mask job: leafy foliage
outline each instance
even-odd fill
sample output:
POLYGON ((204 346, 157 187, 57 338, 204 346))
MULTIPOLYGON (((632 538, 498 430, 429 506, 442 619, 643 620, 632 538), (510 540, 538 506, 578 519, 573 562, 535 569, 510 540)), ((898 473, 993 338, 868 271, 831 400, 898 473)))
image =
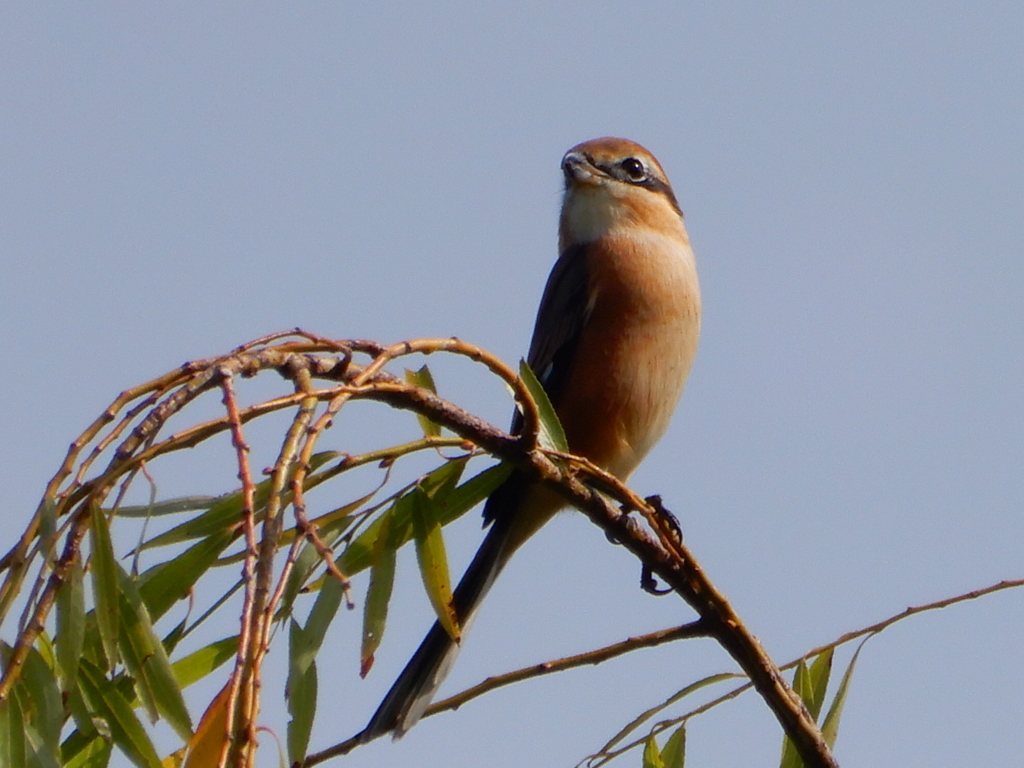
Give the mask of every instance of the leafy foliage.
MULTIPOLYGON (((351 576, 370 571, 362 612, 361 672, 368 673, 387 626, 398 549, 412 541, 427 597, 449 634, 459 637, 442 529, 485 499, 507 478, 512 466, 501 461, 480 469, 479 458, 518 450, 543 455, 572 481, 590 476, 607 493, 609 479, 567 453, 566 439, 541 385, 524 362, 517 374, 484 351, 457 340, 423 340, 387 347, 367 342, 339 342, 296 331, 256 340, 222 357, 193 362, 122 394, 74 441, 20 540, 0 561, 0 629, 10 642, 0 641, 0 766, 99 768, 126 759, 137 767, 253 765, 262 665, 274 636, 287 637, 287 759, 294 765, 307 760, 319 699, 317 659, 342 605, 353 607, 351 576), (401 377, 388 374, 384 366, 409 354, 456 353, 481 363, 511 387, 522 413, 523 436, 512 437, 443 401, 426 365, 401 377), (229 434, 238 471, 225 493, 123 504, 133 485, 158 473, 163 457, 213 440, 229 434), (361 399, 415 412, 419 425, 406 442, 356 454, 318 448, 325 432, 348 402, 361 399), (272 467, 257 481, 250 466, 246 429, 253 421, 279 413, 290 416, 272 467), (240 405, 234 382, 263 373, 276 374, 290 390, 254 404, 240 405), (188 407, 209 390, 221 392, 224 415, 181 427, 188 407), (208 678, 219 690, 194 724, 184 690, 208 678), (153 743, 152 723, 166 722, 181 744, 163 756, 153 743), (379 482, 371 491, 344 482, 359 468, 376 469, 379 482), (326 495, 345 502, 307 518, 308 498, 317 488, 321 505, 326 495), (142 530, 134 547, 119 544, 129 523, 142 530), (434 456, 431 468, 405 469, 423 456, 434 456), (165 435, 170 418, 179 417, 175 433, 165 435), (224 614, 239 628, 224 634, 224 614)), ((645 768, 682 768, 688 730, 692 718, 750 688, 748 684, 650 726, 644 724, 698 693, 743 676, 725 672, 689 683, 671 698, 644 711, 586 762, 594 767, 639 748, 645 768)), ((815 652, 810 663, 797 662, 793 686, 816 721, 824 710, 835 646, 882 630, 907 612, 815 652)), ((827 744, 833 745, 860 647, 841 680, 820 726, 827 744)), ((783 768, 803 765, 788 738, 781 754, 783 768)), ((312 758, 313 764, 345 750, 332 748, 312 758)))

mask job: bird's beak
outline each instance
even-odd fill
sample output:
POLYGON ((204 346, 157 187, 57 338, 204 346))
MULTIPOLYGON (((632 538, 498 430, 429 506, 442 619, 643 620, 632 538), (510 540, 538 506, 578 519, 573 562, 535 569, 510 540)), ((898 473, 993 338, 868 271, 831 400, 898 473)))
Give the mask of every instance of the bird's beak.
POLYGON ((606 175, 595 166, 586 154, 576 151, 570 151, 563 157, 562 168, 567 187, 576 184, 598 184, 600 178, 606 175))

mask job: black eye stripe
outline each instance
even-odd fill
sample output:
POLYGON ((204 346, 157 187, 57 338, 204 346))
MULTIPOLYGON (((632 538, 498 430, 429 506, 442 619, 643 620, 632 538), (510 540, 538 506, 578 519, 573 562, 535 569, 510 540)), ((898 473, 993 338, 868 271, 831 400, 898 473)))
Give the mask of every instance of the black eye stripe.
POLYGON ((657 178, 649 177, 638 184, 636 184, 654 192, 659 193, 665 196, 669 201, 674 209, 682 216, 682 212, 674 193, 668 183, 657 178))
POLYGON ((682 217, 682 212, 672 189, 668 183, 657 176, 649 174, 641 161, 633 157, 629 157, 615 163, 599 163, 587 155, 588 162, 613 177, 630 184, 641 187, 662 195, 666 198, 677 213, 682 217), (633 160, 639 165, 641 172, 639 177, 633 178, 629 173, 625 165, 633 160))

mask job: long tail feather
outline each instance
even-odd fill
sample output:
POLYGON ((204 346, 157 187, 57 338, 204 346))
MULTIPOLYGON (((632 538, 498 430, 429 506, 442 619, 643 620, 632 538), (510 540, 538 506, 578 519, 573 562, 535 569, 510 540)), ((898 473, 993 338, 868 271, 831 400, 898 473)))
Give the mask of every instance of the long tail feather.
MULTIPOLYGON (((382 702, 366 727, 358 736, 360 743, 365 743, 392 731, 395 739, 399 738, 417 722, 431 701, 453 665, 460 647, 440 624, 435 623, 382 702)), ((495 522, 459 583, 453 595, 453 605, 464 635, 467 631, 479 606, 511 554, 507 550, 509 527, 505 518, 495 522)))

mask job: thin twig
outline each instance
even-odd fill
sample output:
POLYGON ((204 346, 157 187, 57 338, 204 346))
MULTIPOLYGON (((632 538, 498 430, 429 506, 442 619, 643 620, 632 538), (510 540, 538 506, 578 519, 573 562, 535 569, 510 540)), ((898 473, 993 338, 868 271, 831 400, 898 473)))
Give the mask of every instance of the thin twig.
MULTIPOLYGON (((780 670, 788 670, 829 650, 837 648, 860 638, 876 635, 898 622, 924 612, 940 609, 1007 589, 1024 587, 1024 579, 1016 580, 1004 580, 990 586, 922 605, 910 607, 901 612, 869 626, 846 633, 832 642, 811 649, 799 657, 781 665, 780 670)), ((706 712, 752 689, 753 685, 749 681, 679 716, 658 722, 646 734, 614 750, 610 748, 625 735, 621 732, 600 750, 584 759, 579 765, 586 764, 596 768, 633 749, 643 747, 650 735, 657 735, 706 712)), ((676 694, 667 701, 647 711, 632 723, 634 727, 676 701, 676 694)), ((721 677, 740 677, 734 673, 723 673, 721 677)))
MULTIPOLYGON (((704 624, 699 620, 691 623, 630 638, 620 642, 590 651, 533 665, 500 675, 487 678, 482 682, 448 698, 430 705, 423 714, 424 718, 450 710, 455 710, 467 702, 495 689, 528 679, 547 675, 586 665, 595 665, 636 650, 653 647, 683 639, 706 636, 704 624)), ((346 754, 360 744, 358 735, 321 751, 307 756, 305 760, 291 768, 310 768, 332 758, 346 754)))
MULTIPOLYGON (((235 665, 229 683, 226 732, 217 764, 219 768, 226 768, 232 752, 236 758, 242 755, 236 751, 236 743, 244 738, 239 729, 244 710, 245 682, 250 661, 249 649, 254 631, 253 620, 255 593, 254 574, 258 551, 255 535, 255 489, 248 457, 249 447, 245 440, 231 377, 226 374, 222 379, 223 400, 231 425, 232 437, 239 468, 238 477, 242 485, 242 519, 246 554, 243 567, 244 597, 235 665)), ((238 766, 243 764, 232 760, 232 764, 238 766)))
POLYGON ((432 704, 426 709, 424 717, 450 710, 455 710, 467 702, 488 692, 514 683, 587 665, 596 665, 638 649, 654 647, 679 640, 710 636, 709 630, 705 622, 699 619, 687 624, 630 638, 599 649, 541 663, 487 678, 481 682, 450 697, 432 704))

